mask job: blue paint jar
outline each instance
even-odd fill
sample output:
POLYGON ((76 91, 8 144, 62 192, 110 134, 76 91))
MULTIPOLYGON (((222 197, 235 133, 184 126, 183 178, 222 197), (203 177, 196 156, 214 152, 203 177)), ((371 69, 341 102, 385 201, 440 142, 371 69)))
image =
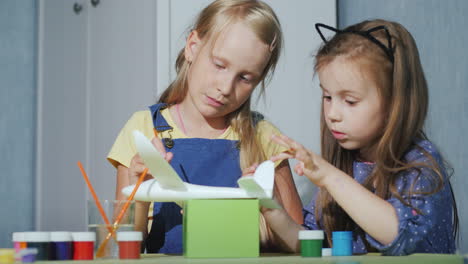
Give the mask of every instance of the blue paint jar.
POLYGON ((333 245, 332 250, 332 255, 335 256, 351 256, 352 254, 352 231, 334 231, 336 232, 332 232, 332 241, 333 245))
POLYGON ((51 258, 53 258, 53 260, 72 260, 73 258, 73 245, 72 236, 70 232, 51 232, 50 234, 51 246, 51 258))

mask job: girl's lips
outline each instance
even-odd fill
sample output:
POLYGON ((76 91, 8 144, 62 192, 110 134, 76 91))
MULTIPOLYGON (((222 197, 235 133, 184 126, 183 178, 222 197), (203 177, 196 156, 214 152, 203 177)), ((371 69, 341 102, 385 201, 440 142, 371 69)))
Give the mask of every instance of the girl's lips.
POLYGON ((208 96, 206 96, 207 100, 207 103, 212 106, 217 107, 219 107, 223 105, 224 104, 208 96))
POLYGON ((336 131, 333 130, 331 131, 334 137, 339 140, 342 139, 343 139, 347 136, 345 135, 347 134, 336 131))

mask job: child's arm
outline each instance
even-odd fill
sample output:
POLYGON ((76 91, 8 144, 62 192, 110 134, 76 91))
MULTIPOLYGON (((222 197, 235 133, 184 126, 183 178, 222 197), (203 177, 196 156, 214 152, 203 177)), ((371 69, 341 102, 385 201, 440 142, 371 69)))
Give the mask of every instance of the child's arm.
POLYGON ((272 158, 274 160, 294 158, 300 162, 294 168, 299 175, 304 175, 310 179, 316 185, 327 190, 335 200, 346 212, 363 230, 382 244, 389 244, 395 239, 398 233, 398 219, 394 207, 388 202, 379 197, 368 190, 348 175, 327 162, 317 155, 307 150, 303 146, 283 135, 272 137, 275 142, 287 147, 291 150, 278 155, 272 158))
POLYGON ((270 230, 272 234, 271 240, 274 245, 279 248, 287 252, 300 252, 300 243, 298 239, 298 234, 299 230, 303 230, 305 228, 303 226, 296 223, 284 209, 270 209, 262 207, 261 211, 263 216, 268 224, 270 230))
POLYGON ((302 204, 292 177, 291 171, 288 160, 284 160, 276 167, 275 172, 274 193, 275 197, 278 201, 283 207, 288 214, 296 223, 301 224, 303 223, 302 208, 302 204))
MULTIPOLYGON (((301 225, 303 223, 302 206, 296 187, 294 183, 288 161, 284 160, 275 168, 275 174, 274 197, 285 209, 270 210, 265 208, 261 208, 262 215, 261 216, 260 222, 261 244, 270 250, 272 245, 274 249, 280 249, 289 252, 297 252, 296 238, 298 237, 293 235, 284 241, 283 242, 284 237, 289 235, 292 229, 297 230, 303 229, 301 225), (275 229, 270 226, 270 222, 274 225, 275 229), (276 230, 276 226, 280 226, 280 230, 276 230), (290 223, 285 226, 284 222, 290 223), (279 231, 279 235, 275 233, 279 231), (289 230, 290 226, 293 228, 289 230)), ((258 164, 255 164, 244 170, 243 175, 253 174, 258 164)))
POLYGON ((261 224, 262 240, 262 244, 271 250, 271 249, 289 252, 297 252, 297 247, 296 243, 297 237, 297 233, 288 237, 289 231, 303 228, 299 225, 303 223, 302 206, 296 187, 294 183, 288 161, 284 160, 276 167, 275 172, 274 195, 275 199, 281 204, 284 209, 278 210, 269 210, 262 208, 262 212, 263 218, 260 223, 261 224), (270 226, 271 224, 280 226, 280 230, 277 230, 270 226), (292 230, 283 229, 286 226, 292 230), (276 234, 276 232, 280 232, 280 234, 276 234))
MULTIPOLYGON (((121 164, 117 165, 117 175, 116 198, 118 200, 126 200, 126 197, 121 193, 122 188, 136 183, 137 180, 146 167, 141 157, 137 153, 132 159, 128 168, 121 164)), ((135 206, 135 230, 143 232, 143 238, 145 239, 148 233, 148 212, 151 202, 146 202, 136 201, 135 206)), ((169 163, 174 155, 170 152, 166 152, 164 146, 159 138, 155 137, 152 141, 153 144, 156 148, 165 158, 169 163)), ((146 173, 145 180, 151 179, 152 177, 150 173, 146 173)))

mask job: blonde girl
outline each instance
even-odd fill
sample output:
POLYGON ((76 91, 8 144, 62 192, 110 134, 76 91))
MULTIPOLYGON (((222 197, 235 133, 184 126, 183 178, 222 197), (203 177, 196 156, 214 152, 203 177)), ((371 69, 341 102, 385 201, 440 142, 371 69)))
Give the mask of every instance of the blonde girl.
MULTIPOLYGON (((201 11, 186 41, 185 47, 180 51, 176 63, 177 76, 161 96, 158 103, 151 106, 149 110, 135 113, 122 130, 109 154, 108 158, 117 169, 116 199, 123 199, 120 189, 135 182, 138 176, 145 167, 141 159, 136 153, 130 132, 138 128, 149 137, 157 136, 153 142, 166 157, 184 181, 204 185, 233 187, 237 186, 237 180, 248 165, 260 162, 285 150, 282 146, 270 144, 269 137, 280 132, 271 124, 264 120, 260 114, 252 112, 250 107, 251 95, 257 84, 263 93, 266 82, 274 71, 279 58, 283 40, 280 24, 273 10, 262 1, 246 0, 217 0, 201 11)), ((171 253, 182 253, 182 218, 180 208, 174 203, 155 203, 150 215, 153 219, 151 229, 145 243, 148 252, 171 253)), ((278 161, 276 168, 275 194, 277 198, 284 206, 291 217, 298 223, 302 222, 301 203, 294 185, 288 163, 278 161)), ((136 229, 147 233, 147 215, 149 203, 137 203, 137 212, 136 229)), ((269 240, 266 232, 262 232, 265 245, 269 240)))

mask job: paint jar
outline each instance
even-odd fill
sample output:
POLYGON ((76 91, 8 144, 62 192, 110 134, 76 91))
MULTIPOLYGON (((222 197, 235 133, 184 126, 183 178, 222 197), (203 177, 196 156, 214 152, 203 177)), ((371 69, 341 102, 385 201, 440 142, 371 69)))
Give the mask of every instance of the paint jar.
POLYGON ((24 239, 27 245, 27 248, 37 248, 38 252, 36 258, 38 260, 51 260, 50 247, 50 233, 48 232, 24 232, 24 239))
POLYGON ((22 249, 19 254, 20 260, 23 263, 32 263, 36 261, 36 257, 38 253, 38 252, 37 248, 24 248, 26 249, 22 249))
POLYGON ((301 256, 304 257, 321 257, 322 255, 322 246, 324 237, 324 233, 323 230, 302 230, 300 231, 299 232, 299 237, 298 235, 301 245, 301 256))
MULTIPOLYGON (((118 259, 119 257, 118 243, 116 241, 116 235, 114 234, 111 239, 108 239, 105 245, 101 250, 99 257, 96 255, 98 249, 103 243, 111 230, 115 227, 111 224, 114 224, 128 200, 100 200, 100 203, 104 212, 109 220, 110 225, 107 225, 104 221, 100 211, 94 200, 89 200, 87 203, 87 209, 88 219, 87 223, 89 232, 95 232, 96 236, 95 251, 96 258, 109 259, 118 259)), ((122 216, 117 227, 117 231, 134 231, 135 207, 135 202, 134 200, 129 203, 125 212, 122 216)))
POLYGON ((16 260, 20 261, 21 259, 19 253, 21 250, 27 247, 26 243, 24 239, 24 232, 13 232, 12 237, 12 242, 13 242, 16 255, 15 260, 16 260))
POLYGON ((73 259, 73 243, 72 236, 70 232, 51 232, 50 234, 51 246, 51 257, 55 260, 69 260, 73 259))
POLYGON ((139 259, 140 257, 141 243, 143 236, 142 238, 142 233, 138 231, 127 231, 123 232, 118 232, 117 235, 117 239, 119 247, 119 258, 122 259, 139 259))
POLYGON ((96 234, 93 232, 74 232, 72 233, 73 243, 73 260, 93 260, 94 258, 94 245, 96 238, 96 234))
POLYGON ((14 263, 15 261, 15 249, 0 249, 0 263, 14 263))
POLYGON ((332 243, 333 241, 332 254, 334 256, 351 256, 352 254, 352 231, 335 231, 333 232, 332 233, 332 243))

